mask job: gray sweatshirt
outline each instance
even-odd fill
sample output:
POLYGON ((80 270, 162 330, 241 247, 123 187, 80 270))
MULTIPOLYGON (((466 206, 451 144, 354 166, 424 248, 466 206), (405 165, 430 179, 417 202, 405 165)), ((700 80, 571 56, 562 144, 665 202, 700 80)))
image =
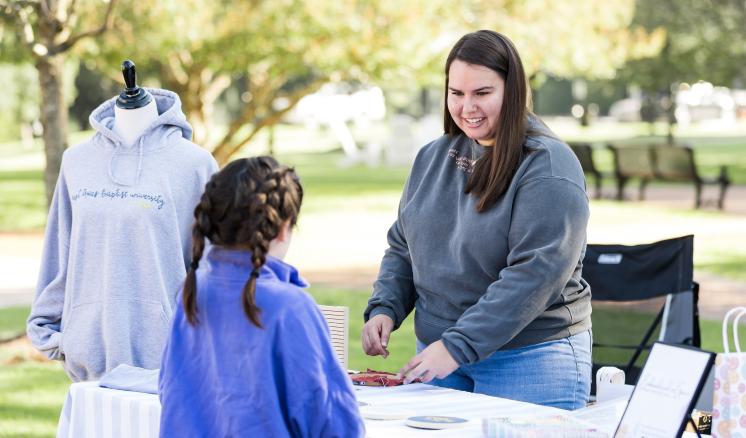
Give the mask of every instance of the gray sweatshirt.
POLYGON ((583 173, 578 161, 566 144, 547 136, 529 136, 524 144, 532 151, 525 156, 507 190, 494 206, 482 213, 476 212, 477 196, 463 193, 474 160, 487 150, 463 135, 453 137, 443 136, 422 148, 417 155, 400 201, 398 217, 388 233, 389 246, 383 258, 373 293, 364 315, 366 321, 374 315, 385 314, 392 318, 396 329, 414 308, 417 339, 428 344, 440 339, 458 364, 470 364, 484 359, 499 349, 509 349, 562 338, 590 329, 590 287, 581 277, 589 210, 583 173))
POLYGON ((113 132, 115 98, 105 102, 91 114, 90 122, 97 132, 90 140, 66 150, 49 213, 41 268, 36 295, 27 324, 27 333, 33 345, 50 358, 60 360, 73 381, 95 379, 121 363, 151 369, 158 368, 176 297, 190 260, 190 230, 194 209, 210 176, 217 170, 217 164, 210 154, 190 141, 192 131, 183 114, 178 96, 166 90, 149 90, 156 100, 159 117, 131 147, 124 146, 122 139, 113 132))

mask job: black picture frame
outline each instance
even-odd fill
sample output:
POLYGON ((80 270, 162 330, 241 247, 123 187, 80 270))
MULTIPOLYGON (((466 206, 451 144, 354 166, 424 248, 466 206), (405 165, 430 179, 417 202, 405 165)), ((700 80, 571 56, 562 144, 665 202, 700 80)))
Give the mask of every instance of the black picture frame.
MULTIPOLYGON (((660 342, 655 342, 652 346, 639 377, 642 378, 651 358, 656 345, 663 345, 679 349, 690 350, 699 354, 703 354, 708 356, 703 371, 696 377, 697 381, 695 389, 687 403, 687 409, 683 418, 680 419, 680 427, 672 437, 680 437, 683 433, 689 420, 692 411, 706 382, 708 376, 715 362, 716 353, 685 345, 660 342)), ((614 437, 617 437, 620 430, 624 422, 630 407, 634 402, 638 386, 636 385, 630 397, 629 401, 618 425, 614 433, 614 437)))

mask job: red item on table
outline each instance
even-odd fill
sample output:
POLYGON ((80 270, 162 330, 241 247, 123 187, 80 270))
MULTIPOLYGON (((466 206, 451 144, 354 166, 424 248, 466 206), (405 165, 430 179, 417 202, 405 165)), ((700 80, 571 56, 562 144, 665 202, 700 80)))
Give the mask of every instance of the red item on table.
POLYGON ((350 377, 354 385, 367 386, 372 386, 385 387, 402 385, 405 379, 401 378, 397 378, 396 374, 388 372, 371 370, 372 369, 367 369, 367 371, 353 374, 349 374, 350 377))

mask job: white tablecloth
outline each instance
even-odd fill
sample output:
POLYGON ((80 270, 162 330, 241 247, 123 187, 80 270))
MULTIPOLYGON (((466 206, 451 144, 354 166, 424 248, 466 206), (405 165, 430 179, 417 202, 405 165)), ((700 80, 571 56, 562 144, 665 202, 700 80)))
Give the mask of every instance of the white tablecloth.
MULTIPOLYGON (((464 426, 456 429, 436 431, 416 429, 406 426, 403 420, 365 420, 367 436, 373 438, 398 438, 431 436, 444 437, 482 437, 481 420, 486 417, 509 417, 514 419, 566 413, 566 411, 521 402, 420 384, 413 384, 389 388, 355 387, 358 400, 370 406, 404 410, 415 415, 441 415, 462 417, 470 421, 464 426)), ((159 435, 160 402, 157 395, 117 390, 99 387, 97 382, 72 383, 62 410, 57 434, 58 438, 153 438, 159 435)), ((694 436, 686 432, 685 436, 694 436)))
MULTIPOLYGON (((372 438, 381 437, 387 438, 421 436, 481 437, 481 419, 488 416, 503 417, 521 417, 565 412, 560 410, 526 403, 421 384, 412 384, 403 386, 386 388, 372 387, 355 387, 358 400, 366 403, 371 407, 384 407, 388 409, 400 409, 415 415, 444 415, 462 417, 470 420, 466 426, 451 430, 431 431, 411 428, 405 425, 403 420, 365 420, 367 435, 372 438)), ((98 382, 72 383, 60 419, 57 438, 102 438, 157 437, 159 430, 160 404, 157 395, 116 390, 98 387, 98 382)))

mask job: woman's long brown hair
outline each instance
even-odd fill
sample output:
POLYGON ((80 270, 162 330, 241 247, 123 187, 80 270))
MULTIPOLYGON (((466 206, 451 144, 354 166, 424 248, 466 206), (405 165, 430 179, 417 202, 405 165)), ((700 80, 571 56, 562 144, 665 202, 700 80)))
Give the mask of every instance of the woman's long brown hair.
POLYGON ((243 288, 242 295, 242 304, 247 317, 256 327, 261 327, 260 315, 261 310, 255 303, 256 284, 261 268, 265 264, 270 242, 278 236, 284 224, 289 222, 291 227, 296 224, 303 196, 302 187, 293 169, 279 164, 273 157, 254 157, 233 161, 210 179, 194 212, 195 221, 192 228, 192 259, 183 288, 183 303, 188 322, 193 325, 198 324, 196 295, 197 291, 196 271, 204 251, 206 237, 214 245, 232 248, 246 248, 250 250, 253 269, 243 288))

